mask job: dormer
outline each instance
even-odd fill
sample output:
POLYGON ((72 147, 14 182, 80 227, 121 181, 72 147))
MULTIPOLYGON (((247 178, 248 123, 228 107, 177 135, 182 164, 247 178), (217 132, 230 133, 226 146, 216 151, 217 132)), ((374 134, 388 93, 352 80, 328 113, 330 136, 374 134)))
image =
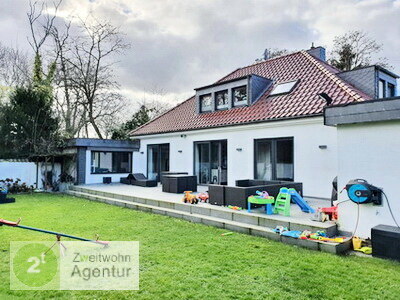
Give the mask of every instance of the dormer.
POLYGON ((197 113, 207 113, 222 110, 232 109, 236 107, 249 106, 256 102, 272 84, 272 80, 253 74, 222 82, 218 82, 214 84, 195 89, 196 93, 196 103, 197 113))
POLYGON ((372 98, 377 98, 381 99, 386 98, 391 98, 397 96, 396 89, 397 91, 397 80, 399 76, 378 65, 374 65, 370 66, 364 67, 354 69, 349 71, 346 71, 336 74, 341 78, 354 86, 368 95, 372 98))

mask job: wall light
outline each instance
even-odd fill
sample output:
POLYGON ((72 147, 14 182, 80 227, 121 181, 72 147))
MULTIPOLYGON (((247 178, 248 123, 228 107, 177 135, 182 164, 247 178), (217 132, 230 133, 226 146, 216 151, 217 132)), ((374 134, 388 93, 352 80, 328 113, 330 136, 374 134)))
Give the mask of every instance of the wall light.
POLYGON ((182 153, 183 151, 182 150, 178 150, 178 153, 182 153))
POLYGON ((319 145, 319 149, 327 149, 327 145, 319 145))
POLYGON ((244 149, 241 148, 236 148, 236 151, 240 152, 244 149))
POLYGON ((144 154, 143 150, 142 152, 141 150, 140 154, 144 154))
POLYGON ((181 134, 181 138, 186 138, 186 134, 181 134))

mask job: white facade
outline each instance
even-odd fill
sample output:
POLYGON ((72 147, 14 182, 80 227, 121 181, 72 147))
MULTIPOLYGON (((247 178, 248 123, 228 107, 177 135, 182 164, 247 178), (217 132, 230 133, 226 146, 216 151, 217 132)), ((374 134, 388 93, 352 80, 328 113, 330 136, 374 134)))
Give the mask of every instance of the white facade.
POLYGON ((337 175, 337 151, 336 128, 324 126, 322 117, 314 117, 293 120, 266 122, 248 125, 233 126, 211 129, 134 137, 140 139, 141 143, 139 152, 133 152, 133 172, 147 174, 147 145, 170 143, 170 171, 187 172, 194 175, 194 141, 227 140, 228 152, 228 185, 234 185, 236 179, 254 179, 254 139, 293 137, 294 143, 294 180, 303 183, 304 196, 330 198, 333 178, 337 175), (323 145, 327 145, 327 149, 319 149, 323 145))
MULTIPOLYGON (((344 187, 349 180, 359 178, 367 180, 370 184, 382 188, 388 197, 393 212, 400 225, 400 205, 399 196, 400 164, 399 160, 400 148, 400 121, 392 121, 390 122, 379 122, 349 125, 338 125, 337 129, 338 135, 338 187, 339 191, 344 187)), ((378 224, 395 225, 389 211, 386 200, 383 196, 383 206, 375 206, 372 204, 360 204, 359 222, 356 234, 362 237, 370 237, 370 229, 378 224)), ((344 231, 353 232, 356 226, 357 216, 357 204, 349 201, 339 204, 339 229, 344 231)), ((347 193, 345 191, 339 195, 340 202, 348 199, 347 193)))

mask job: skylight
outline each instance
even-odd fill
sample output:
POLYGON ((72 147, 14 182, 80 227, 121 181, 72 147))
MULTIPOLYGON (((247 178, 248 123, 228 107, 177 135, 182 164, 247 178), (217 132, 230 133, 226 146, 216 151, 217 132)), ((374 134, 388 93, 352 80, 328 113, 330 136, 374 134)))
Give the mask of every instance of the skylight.
POLYGON ((272 92, 271 91, 270 95, 277 95, 286 94, 291 92, 295 86, 297 84, 298 80, 294 80, 296 81, 287 82, 276 85, 272 92))

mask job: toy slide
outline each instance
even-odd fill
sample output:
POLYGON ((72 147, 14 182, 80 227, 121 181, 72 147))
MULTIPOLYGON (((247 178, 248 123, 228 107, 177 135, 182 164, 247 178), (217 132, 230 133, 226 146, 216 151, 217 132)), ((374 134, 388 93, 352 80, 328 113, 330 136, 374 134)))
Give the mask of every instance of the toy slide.
POLYGON ((291 188, 290 190, 289 188, 289 194, 291 195, 291 199, 300 207, 303 212, 310 213, 315 213, 315 210, 309 206, 307 202, 301 197, 295 189, 291 188))

